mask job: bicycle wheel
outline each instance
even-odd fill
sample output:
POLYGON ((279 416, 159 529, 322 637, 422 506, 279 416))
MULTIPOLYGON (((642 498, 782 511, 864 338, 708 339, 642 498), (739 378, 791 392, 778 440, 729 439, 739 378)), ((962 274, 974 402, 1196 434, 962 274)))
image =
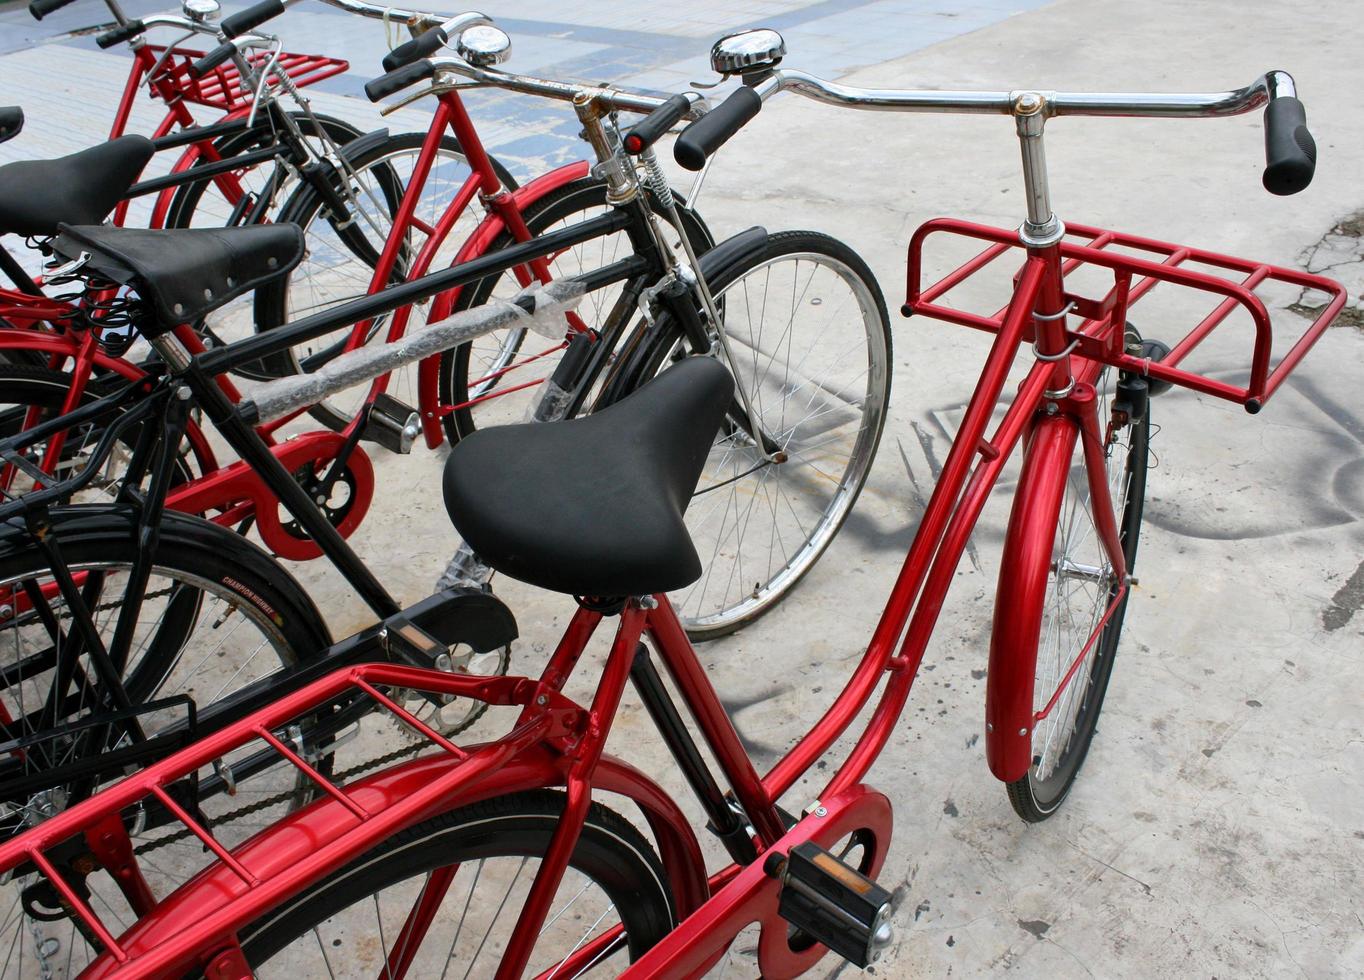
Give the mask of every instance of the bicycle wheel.
MULTIPOLYGON (((185 515, 168 512, 122 674, 122 687, 132 705, 187 694, 201 708, 284 666, 312 659, 331 643, 325 624, 303 589, 262 551, 227 530, 185 515)), ((125 732, 108 723, 71 730, 70 723, 96 722, 109 711, 109 688, 100 681, 87 650, 73 643, 72 612, 54 588, 46 556, 13 529, 0 538, 0 711, 5 741, 32 738, 25 751, 0 755, 0 839, 6 838, 77 802, 95 789, 100 777, 72 778, 36 792, 15 791, 16 781, 129 744, 125 732), (72 673, 70 682, 54 690, 59 665, 72 673)), ((108 645, 127 589, 135 523, 126 509, 100 505, 52 509, 49 534, 72 571, 100 637, 108 645)), ((0 977, 74 976, 94 955, 80 931, 66 918, 56 894, 27 876, 0 887, 0 898, 11 910, 0 929, 0 977)), ((204 804, 211 819, 284 796, 279 812, 304 801, 303 790, 286 766, 252 775, 204 804)), ((148 736, 188 717, 181 705, 139 714, 142 729, 148 736)), ((111 910, 122 907, 113 883, 91 879, 99 904, 111 910)), ((122 776, 122 769, 104 774, 105 781, 122 776)))
MULTIPOLYGON (((235 202, 229 201, 223 190, 212 177, 181 184, 171 199, 165 222, 165 228, 222 227, 241 223, 245 216, 235 202)), ((343 147, 362 135, 362 131, 341 119, 314 112, 316 123, 302 112, 290 113, 315 155, 320 158, 332 157, 332 144, 343 147)), ((262 149, 279 143, 278 135, 268 119, 261 119, 250 127, 214 141, 214 149, 220 158, 229 159, 248 151, 262 149)), ((250 168, 231 172, 248 194, 259 195, 279 165, 275 162, 268 161, 250 168)), ((275 189, 275 200, 284 200, 296 178, 291 172, 281 170, 282 184, 275 189)), ((186 172, 190 174, 212 162, 201 156, 186 172)))
MULTIPOLYGON (((1019 487, 1036 486, 1038 498, 1055 503, 1026 514, 1016 503, 1006 541, 1051 541, 1051 546, 1005 548, 995 608, 1034 608, 1038 595, 1025 584, 1044 580, 1032 696, 1034 714, 1044 711, 1055 696, 1051 712, 1031 726, 1032 761, 1027 775, 1006 785, 1009 801, 1022 819, 1036 823, 1054 814, 1068 794, 1089 750, 1113 668, 1129 594, 1125 594, 1069 679, 1063 684, 1118 593, 1118 584, 1098 536, 1081 446, 1075 424, 1060 421, 1041 427, 1028 449, 1019 487), (1074 461, 1069 467, 1050 466, 1040 461, 1050 457, 1074 461), (1035 522, 1040 534, 1022 531, 1023 522, 1035 522)), ((1109 425, 1104 447, 1109 488, 1129 575, 1135 565, 1146 486, 1149 433, 1149 408, 1141 419, 1120 427, 1109 425)), ((1108 423, 1114 372, 1106 369, 1096 384, 1099 426, 1108 423)))
MULTIPOLYGON (((245 224, 249 206, 268 190, 271 179, 277 182, 263 220, 275 220, 282 202, 295 192, 298 179, 296 170, 283 167, 276 159, 230 173, 249 198, 240 205, 229 199, 222 187, 211 177, 180 185, 171 200, 165 220, 166 228, 217 228, 245 224)), ((361 131, 343 120, 315 113, 316 122, 300 112, 290 113, 316 159, 335 158, 335 147, 344 147, 362 135, 361 131)), ((253 331, 253 307, 249 297, 240 297, 211 314, 205 326, 208 334, 219 345, 251 335, 253 331)), ((247 152, 277 145, 280 141, 271 119, 263 118, 245 130, 216 140, 213 147, 221 158, 229 159, 247 152)), ((212 162, 201 156, 189 169, 189 173, 212 162)))
MULTIPOLYGON (((308 660, 331 643, 319 612, 298 584, 260 549, 222 527, 189 516, 167 511, 127 660, 121 671, 122 687, 133 704, 180 694, 191 694, 200 707, 281 666, 308 660)), ((13 739, 49 732, 55 725, 87 718, 108 707, 112 699, 84 646, 77 646, 71 611, 56 590, 47 556, 23 533, 12 529, 0 538, 0 675, 0 705, 4 709, 6 737, 13 739), (54 693, 58 664, 73 674, 62 690, 54 693)), ((52 509, 48 540, 54 541, 81 589, 84 602, 106 647, 111 638, 129 585, 136 517, 128 509, 107 504, 52 509)), ((75 738, 52 740, 31 752, 0 757, 0 782, 64 763, 87 746, 75 738)), ((10 814, 0 824, 0 836, 13 832, 28 814, 26 800, 6 799, 10 814)))
MULTIPOLYGON (((891 381, 891 338, 884 300, 872 274, 855 252, 833 238, 813 232, 786 232, 770 235, 764 252, 707 275, 711 290, 725 302, 723 318, 733 362, 714 344, 715 351, 748 394, 768 454, 755 444, 738 398, 713 447, 685 519, 705 569, 699 582, 671 597, 691 638, 702 640, 725 635, 757 619, 781 600, 814 565, 848 516, 868 475, 884 426, 891 381)), ((692 351, 674 320, 660 318, 658 335, 639 374, 626 374, 645 380, 692 351)))
MULTIPOLYGON (((346 182, 354 223, 338 231, 324 200, 312 186, 301 186, 280 212, 279 220, 297 223, 305 232, 308 253, 287 277, 270 282, 255 293, 255 330, 263 331, 306 315, 314 314, 369 293, 372 276, 418 159, 426 134, 410 133, 393 136, 357 153, 342 153, 355 176, 346 182)), ((444 136, 414 213, 414 222, 402 239, 393 281, 404 280, 408 266, 425 245, 437 222, 472 172, 456 138, 444 136)), ((305 342, 263 361, 263 376, 276 377, 315 371, 344 350, 349 334, 342 332, 305 342)), ((335 395, 311 410, 318 421, 339 432, 353 418, 369 389, 365 385, 335 395)), ((486 214, 476 197, 446 236, 430 268, 446 266, 486 214)), ((415 368, 403 368, 391 376, 388 393, 411 406, 417 403, 415 368)), ((374 319, 365 342, 384 343, 391 314, 374 319)), ((413 306, 405 330, 421 329, 430 300, 413 306)), ((515 180, 495 160, 493 165, 505 187, 516 188, 515 180)))
MULTIPOLYGON (((439 396, 442 406, 454 407, 443 419, 444 430, 451 445, 481 427, 525 421, 544 384, 558 363, 563 346, 522 330, 498 330, 442 354, 439 371, 439 396)), ((605 183, 585 177, 546 195, 527 207, 524 216, 529 232, 538 237, 608 211, 605 183)), ((629 254, 632 247, 627 234, 621 231, 560 252, 550 262, 551 275, 557 279, 597 270, 629 254)), ((493 297, 510 298, 522 287, 512 271, 468 285, 460 294, 457 311, 481 305, 493 297)), ((622 291, 619 285, 591 292, 577 310, 584 323, 595 330, 603 326, 622 291)), ((678 213, 694 252, 699 255, 713 246, 714 240, 701 217, 679 201, 678 213)), ((490 252, 510 246, 516 240, 505 231, 491 244, 490 252)), ((680 251, 680 233, 670 244, 680 251)))
MULTIPOLYGON (((536 871, 563 814, 563 793, 534 791, 497 798, 448 812, 400 833, 240 933, 241 945, 256 977, 385 976, 385 963, 408 962, 407 976, 492 976, 536 871), (435 895, 441 902, 425 933, 397 943, 416 900, 435 895)), ((650 844, 623 817, 594 802, 538 939, 526 975, 544 975, 591 938, 619 924, 624 926, 624 942, 572 976, 613 976, 672 929, 675 917, 666 876, 650 844)))
MULTIPOLYGON (((9 364, 0 366, 0 438, 7 438, 60 414, 72 384, 71 375, 43 367, 9 364)), ((135 429, 123 434, 98 475, 78 498, 79 503, 112 499, 138 437, 135 429)), ((105 429, 102 424, 93 422, 66 431, 52 475, 59 479, 83 468, 105 429)), ((11 464, 2 464, 0 468, 0 493, 10 497, 21 495, 34 487, 34 479, 11 464)), ((183 456, 176 460, 171 479, 172 487, 193 477, 188 458, 183 456)), ((87 404, 108 393, 100 382, 91 378, 79 404, 87 404)), ((45 440, 28 449, 25 457, 36 466, 43 462, 49 444, 45 440)))

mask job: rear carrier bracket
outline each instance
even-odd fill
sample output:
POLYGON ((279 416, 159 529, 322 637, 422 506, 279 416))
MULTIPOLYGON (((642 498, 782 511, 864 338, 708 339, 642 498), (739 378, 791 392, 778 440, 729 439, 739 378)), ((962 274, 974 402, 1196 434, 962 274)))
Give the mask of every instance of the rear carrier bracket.
MULTIPOLYGON (((1063 276, 1068 277, 1087 267, 1111 278, 1111 287, 1097 300, 1063 288, 1063 312, 1084 320, 1077 330, 1066 329, 1065 336, 1082 357, 1100 361, 1167 387, 1174 384, 1241 404, 1250 412, 1257 412, 1321 336, 1346 303, 1345 289, 1326 277, 1202 249, 1084 225, 1068 224, 1065 237, 1057 243, 1063 276), (1124 352, 1123 333, 1111 328, 1126 323, 1128 308, 1160 285, 1193 305, 1189 322, 1181 326, 1184 335, 1158 360, 1124 352), (1243 386, 1181 367, 1181 362, 1237 311, 1252 326, 1248 383, 1243 386), (1322 301, 1309 327, 1275 338, 1269 307, 1255 290, 1269 286, 1290 287, 1320 295, 1322 301)), ((990 312, 962 308, 948 302, 948 294, 972 277, 1004 279, 995 260, 1017 260, 1022 246, 1017 231, 942 217, 925 223, 911 236, 904 315, 920 315, 999 334, 1010 306, 990 312), (925 241, 932 237, 981 240, 987 247, 953 271, 931 283, 923 282, 925 241)), ((1031 320, 1065 319, 1061 314, 1039 315, 1033 310, 1031 320)), ((1022 268, 1012 278, 1016 290, 1022 268)), ((1035 340, 1030 329, 1023 339, 1035 340)))

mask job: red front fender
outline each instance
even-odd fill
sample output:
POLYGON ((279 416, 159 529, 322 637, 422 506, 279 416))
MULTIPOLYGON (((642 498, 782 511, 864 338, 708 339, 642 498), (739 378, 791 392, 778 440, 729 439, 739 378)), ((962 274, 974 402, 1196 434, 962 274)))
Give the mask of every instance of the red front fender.
MULTIPOLYGON (((688 915, 703 903, 709 893, 699 846, 684 814, 658 785, 628 763, 603 755, 593 775, 594 790, 626 796, 642 808, 653 830, 678 904, 679 917, 688 915)), ((324 843, 356 829, 356 818, 340 803, 328 797, 290 814, 233 852, 234 856, 263 880, 297 864, 324 843)), ((179 936, 242 891, 242 885, 227 866, 216 862, 163 900, 119 939, 131 959, 179 936)), ((469 787, 456 801, 442 801, 440 809, 469 805, 496 796, 563 785, 566 758, 542 747, 522 753, 469 787)), ((347 787, 346 793, 373 814, 400 803, 461 762, 446 754, 420 758, 378 773, 347 787)), ((81 974, 88 979, 117 975, 119 964, 107 953, 81 974)), ((411 825, 434 816, 438 809, 412 813, 411 825)), ((202 947, 205 952, 213 950, 210 942, 202 947)))
POLYGON ((1038 424, 1027 446, 1001 560, 1002 573, 997 591, 989 661, 986 701, 986 756, 992 773, 1003 782, 1013 782, 1025 776, 1031 766, 1035 676, 1038 644, 1056 523, 1078 430, 1067 416, 1049 417, 1038 424))

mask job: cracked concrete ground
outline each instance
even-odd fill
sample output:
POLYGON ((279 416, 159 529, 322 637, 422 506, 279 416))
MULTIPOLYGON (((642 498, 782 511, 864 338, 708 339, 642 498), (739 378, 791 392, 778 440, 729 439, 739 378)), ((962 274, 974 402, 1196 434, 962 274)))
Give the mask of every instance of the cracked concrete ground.
MULTIPOLYGON (((1338 222, 1319 240, 1304 250, 1299 263, 1310 272, 1337 278, 1346 288, 1351 298, 1337 320, 1337 325, 1364 329, 1364 211, 1359 211, 1338 222)), ((1315 316, 1320 309, 1300 301, 1289 308, 1305 316, 1315 316)))
MULTIPOLYGON (((871 86, 1213 91, 1240 85, 1270 67, 1294 71, 1321 151, 1316 183, 1302 196, 1276 200, 1260 190, 1260 120, 1060 120, 1048 132, 1055 206, 1064 218, 1330 272, 1347 283, 1357 311, 1332 331, 1259 417, 1193 393, 1173 392, 1154 403, 1155 453, 1139 571, 1112 688, 1085 773, 1062 813, 1044 825, 1023 826, 984 766, 980 738, 992 599, 1013 471, 987 509, 961 568, 903 722, 870 778, 895 802, 896 833, 882 881, 898 895, 896 944, 873 972, 889 978, 1012 975, 1026 977, 1357 977, 1364 974, 1364 684, 1364 413, 1358 217, 1364 198, 1359 6, 1351 0, 1299 3, 1066 0, 859 69, 845 80, 871 86)), ((893 406, 882 450, 858 509, 825 559, 777 614, 700 652, 760 768, 770 764, 829 702, 859 656, 911 536, 986 347, 979 334, 930 322, 897 320, 893 406)), ((849 241, 874 267, 892 310, 901 299, 907 237, 922 220, 944 213, 1012 227, 1022 218, 1016 143, 1001 119, 844 113, 789 97, 771 102, 717 162, 701 206, 720 234, 754 224, 821 229, 849 241)), ((410 602, 423 596, 454 545, 436 488, 441 454, 377 458, 383 501, 354 539, 395 593, 410 602)), ((513 669, 535 671, 573 609, 564 599, 500 583, 523 627, 513 669)), ((626 704, 612 747, 682 791, 636 703, 626 704)), ((317 564, 296 568, 342 635, 366 621, 334 573, 317 564)), ((1226 379, 1245 377, 1247 334, 1216 334, 1192 366, 1226 379)), ((1132 317, 1150 335, 1172 338, 1199 313, 1154 297, 1132 317)), ((1276 326, 1289 334, 1306 326, 1290 293, 1272 298, 1276 326)), ((754 976, 753 936, 743 935, 721 973, 754 976)), ((798 809, 819 791, 822 766, 792 791, 787 805, 798 809)), ((787 64, 802 67, 802 48, 794 38, 787 64)), ((815 975, 851 974, 826 961, 815 975)))

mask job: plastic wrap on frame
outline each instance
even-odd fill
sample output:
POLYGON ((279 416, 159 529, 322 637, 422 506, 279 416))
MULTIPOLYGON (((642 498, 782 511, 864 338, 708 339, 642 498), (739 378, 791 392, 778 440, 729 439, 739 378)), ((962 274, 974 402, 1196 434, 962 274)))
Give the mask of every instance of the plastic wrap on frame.
POLYGON ((530 329, 549 338, 561 341, 566 332, 564 315, 577 306, 586 290, 577 280, 557 280, 550 283, 529 285, 510 300, 492 300, 481 306, 462 311, 387 344, 363 347, 341 354, 314 373, 289 376, 262 384, 249 393, 260 422, 268 422, 319 402, 340 391, 369 382, 380 375, 454 347, 495 330, 509 328, 530 329))

